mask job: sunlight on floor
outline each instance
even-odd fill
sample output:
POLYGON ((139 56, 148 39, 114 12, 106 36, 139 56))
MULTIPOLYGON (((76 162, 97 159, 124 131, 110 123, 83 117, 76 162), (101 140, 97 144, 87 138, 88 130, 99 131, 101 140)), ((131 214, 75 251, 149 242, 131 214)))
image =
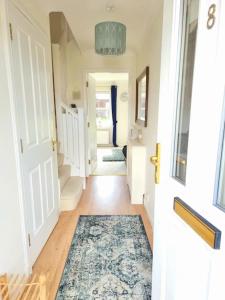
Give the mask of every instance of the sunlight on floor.
POLYGON ((107 162, 103 161, 103 156, 108 155, 109 155, 113 152, 112 151, 113 148, 106 147, 108 148, 98 148, 97 151, 97 166, 93 174, 94 175, 106 175, 104 176, 111 175, 126 175, 127 173, 127 169, 126 162, 124 161, 119 161, 107 162))

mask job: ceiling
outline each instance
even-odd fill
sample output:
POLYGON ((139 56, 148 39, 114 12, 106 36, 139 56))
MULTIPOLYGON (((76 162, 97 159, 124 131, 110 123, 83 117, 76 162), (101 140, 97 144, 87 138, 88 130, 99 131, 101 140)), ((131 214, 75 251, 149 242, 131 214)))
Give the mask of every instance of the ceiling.
POLYGON ((146 31, 151 26, 152 22, 157 16, 162 4, 162 0, 36 0, 46 13, 49 13, 55 11, 59 11, 63 12, 78 44, 82 52, 94 48, 94 29, 96 24, 103 21, 118 21, 124 23, 127 27, 127 49, 135 52, 139 50, 143 43, 146 31), (114 9, 110 12, 105 8, 108 6, 114 6, 114 9))
POLYGON ((116 81, 127 80, 128 82, 128 77, 129 77, 128 73, 90 73, 91 76, 98 82, 105 82, 116 81))

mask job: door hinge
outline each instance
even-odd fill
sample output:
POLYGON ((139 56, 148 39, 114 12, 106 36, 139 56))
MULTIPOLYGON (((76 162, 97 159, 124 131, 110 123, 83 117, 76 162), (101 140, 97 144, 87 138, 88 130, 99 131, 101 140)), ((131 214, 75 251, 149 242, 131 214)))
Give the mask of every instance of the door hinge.
POLYGON ((28 235, 28 244, 30 248, 31 246, 31 238, 29 233, 28 235))
POLYGON ((91 160, 89 158, 88 162, 89 166, 91 164, 91 160))
POLYGON ((9 24, 10 38, 12 41, 13 39, 13 35, 12 24, 10 22, 9 24))
POLYGON ((22 154, 24 150, 23 147, 23 141, 24 140, 20 139, 20 150, 22 154))
POLYGON ((89 87, 89 84, 87 80, 86 83, 86 87, 89 87))
POLYGON ((88 122, 87 125, 88 128, 90 128, 90 122, 88 122))

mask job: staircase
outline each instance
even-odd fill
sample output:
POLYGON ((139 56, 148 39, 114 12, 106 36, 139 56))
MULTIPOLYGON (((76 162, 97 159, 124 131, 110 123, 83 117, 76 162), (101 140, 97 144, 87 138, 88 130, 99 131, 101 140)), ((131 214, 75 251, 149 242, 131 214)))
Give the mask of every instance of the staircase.
POLYGON ((71 169, 70 165, 64 165, 64 156, 62 153, 58 153, 57 160, 58 158, 58 171, 60 187, 60 209, 61 211, 65 211, 74 210, 76 207, 81 197, 83 191, 83 187, 82 178, 77 176, 71 176, 71 169))

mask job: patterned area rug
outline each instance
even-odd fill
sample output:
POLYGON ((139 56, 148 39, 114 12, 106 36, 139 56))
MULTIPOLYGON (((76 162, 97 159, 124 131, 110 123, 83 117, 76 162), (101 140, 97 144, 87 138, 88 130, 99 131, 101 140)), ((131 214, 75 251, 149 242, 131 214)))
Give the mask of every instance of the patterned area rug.
POLYGON ((141 300, 151 300, 152 253, 150 247, 142 221, 141 216, 81 216, 76 229, 58 291, 56 299, 61 300, 77 299, 82 300, 126 300, 130 299, 141 300))
POLYGON ((105 162, 110 161, 125 161, 125 158, 123 153, 121 149, 119 148, 117 149, 112 149, 112 154, 103 156, 103 160, 104 162, 107 161, 105 162))

